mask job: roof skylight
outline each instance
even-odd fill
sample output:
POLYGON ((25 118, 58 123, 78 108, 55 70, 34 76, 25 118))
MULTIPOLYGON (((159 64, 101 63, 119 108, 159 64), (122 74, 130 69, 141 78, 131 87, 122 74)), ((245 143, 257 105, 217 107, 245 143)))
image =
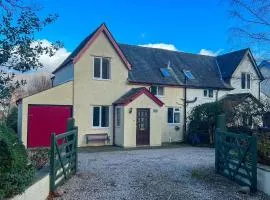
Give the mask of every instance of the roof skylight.
POLYGON ((171 75, 168 69, 169 68, 160 68, 160 70, 163 76, 166 77, 170 77, 171 75))
POLYGON ((186 78, 190 80, 194 80, 195 78, 191 72, 190 70, 183 70, 183 72, 186 78))

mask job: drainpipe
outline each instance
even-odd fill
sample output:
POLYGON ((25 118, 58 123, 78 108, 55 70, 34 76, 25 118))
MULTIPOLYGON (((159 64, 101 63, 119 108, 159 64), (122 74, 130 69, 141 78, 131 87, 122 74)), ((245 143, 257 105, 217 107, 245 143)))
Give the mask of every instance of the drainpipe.
POLYGON ((115 146, 115 108, 116 108, 114 104, 113 105, 113 132, 112 130, 113 138, 113 144, 111 145, 115 146))
POLYGON ((183 132, 184 140, 186 140, 186 121, 187 123, 186 114, 186 110, 187 102, 186 104, 187 100, 186 101, 187 97, 187 79, 185 75, 184 84, 184 96, 183 100, 184 102, 184 119, 183 128, 183 132))
POLYGON ((261 94, 260 96, 261 90, 261 84, 262 80, 260 80, 259 83, 259 96, 258 97, 260 102, 261 100, 261 94))
POLYGON ((54 87, 54 82, 55 76, 54 74, 51 78, 51 87, 54 87))

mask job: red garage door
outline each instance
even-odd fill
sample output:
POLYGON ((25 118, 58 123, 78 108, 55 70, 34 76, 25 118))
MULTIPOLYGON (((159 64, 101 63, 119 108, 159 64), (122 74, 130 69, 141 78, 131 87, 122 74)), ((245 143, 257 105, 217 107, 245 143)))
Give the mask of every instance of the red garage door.
POLYGON ((67 119, 71 117, 72 117, 72 106, 61 106, 41 105, 30 105, 28 111, 28 148, 37 147, 49 147, 50 145, 50 137, 52 132, 56 133, 57 134, 61 133, 66 132, 67 124, 67 119))

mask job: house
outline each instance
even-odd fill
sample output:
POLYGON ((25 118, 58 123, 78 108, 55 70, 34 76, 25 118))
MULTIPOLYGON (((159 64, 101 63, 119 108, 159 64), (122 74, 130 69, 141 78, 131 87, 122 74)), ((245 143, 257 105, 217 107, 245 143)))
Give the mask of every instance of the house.
POLYGON ((262 126, 263 118, 262 120, 262 115, 264 107, 262 103, 250 93, 236 93, 234 94, 229 94, 220 99, 220 102, 222 105, 227 117, 227 126, 230 127, 240 127, 242 126, 251 128, 251 129, 262 126))
POLYGON ((260 92, 262 102, 265 106, 267 112, 264 114, 263 121, 263 126, 269 128, 270 126, 270 62, 269 60, 265 60, 261 62, 259 66, 260 70, 264 77, 264 79, 261 83, 261 94, 260 92))
POLYGON ((264 77, 264 79, 261 83, 261 98, 265 101, 270 101, 270 61, 264 60, 264 62, 263 60, 259 66, 260 70, 264 77))
POLYGON ((117 43, 105 24, 101 24, 95 31, 85 38, 71 54, 54 72, 53 88, 22 99, 19 104, 19 132, 22 136, 22 140, 27 147, 46 146, 50 143, 49 139, 52 132, 60 133, 65 131, 67 118, 74 117, 78 128, 78 146, 97 145, 117 145, 125 147, 134 147, 140 145, 160 146, 163 142, 183 141, 186 115, 196 105, 217 100, 228 94, 235 93, 249 93, 259 99, 260 83, 263 78, 249 49, 245 49, 215 57, 130 45, 117 43))

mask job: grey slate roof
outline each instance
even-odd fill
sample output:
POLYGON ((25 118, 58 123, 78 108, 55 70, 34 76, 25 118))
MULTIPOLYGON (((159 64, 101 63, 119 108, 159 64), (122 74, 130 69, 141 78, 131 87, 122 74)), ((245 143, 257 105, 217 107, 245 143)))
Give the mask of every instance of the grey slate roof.
POLYGON ((131 89, 126 93, 118 99, 112 103, 115 104, 121 104, 126 101, 130 101, 128 100, 132 101, 132 97, 140 91, 144 89, 144 87, 140 87, 138 88, 133 88, 131 89))
POLYGON ((243 102, 248 98, 250 98, 256 103, 260 106, 262 106, 262 103, 255 97, 250 93, 239 93, 235 94, 229 94, 224 97, 220 100, 220 102, 225 103, 230 102, 232 106, 233 105, 235 106, 243 102))
POLYGON ((218 56, 217 55, 217 60, 221 73, 222 77, 225 79, 230 78, 233 73, 241 61, 243 57, 248 50, 249 49, 243 49, 241 50, 240 50, 232 52, 218 56))
POLYGON ((193 75, 196 79, 187 81, 188 86, 193 87, 207 88, 207 87, 227 89, 231 89, 231 87, 222 80, 218 67, 217 62, 215 57, 172 51, 131 45, 123 44, 119 44, 121 49, 132 66, 132 70, 129 71, 129 75, 128 80, 131 82, 147 83, 151 84, 172 85, 184 85, 184 77, 183 70, 190 70, 193 75), (174 74, 170 77, 165 77, 161 75, 160 68, 168 67, 168 62, 170 62, 170 67, 174 74))
MULTIPOLYGON (((229 89, 234 89, 225 81, 231 75, 238 65, 248 49, 244 49, 215 57, 181 52, 145 47, 123 44, 118 44, 130 64, 132 69, 129 71, 128 80, 131 82, 166 85, 184 86, 184 77, 183 70, 190 70, 196 79, 190 80, 186 83, 189 87, 206 88, 229 89), (172 76, 168 77, 164 77, 160 72, 160 68, 164 68, 168 66, 168 63, 170 63, 168 70, 170 71, 172 76)), ((101 24, 98 28, 85 38, 78 46, 68 57, 53 73, 70 63, 93 36, 100 27, 106 24, 101 24)))
POLYGON ((74 57, 78 56, 77 55, 80 51, 87 43, 97 31, 103 24, 102 24, 97 28, 89 35, 76 47, 74 51, 60 64, 61 65, 57 67, 52 73, 54 73, 72 61, 74 57))
POLYGON ((134 100, 140 95, 144 93, 151 99, 160 106, 164 105, 164 103, 154 95, 151 93, 150 92, 147 88, 143 87, 138 87, 140 88, 131 88, 128 92, 123 95, 118 99, 114 102, 112 103, 115 105, 126 105, 133 101, 134 100))
MULTIPOLYGON (((250 49, 248 48, 244 49, 243 49, 236 51, 235 51, 221 55, 220 55, 216 57, 223 79, 226 81, 231 78, 232 75, 237 67, 240 63, 245 54, 249 51, 250 53, 250 49)), ((258 66, 255 66, 257 73, 261 80, 263 80, 263 77, 259 70, 258 66)), ((252 57, 252 54, 251 55, 252 57)))

